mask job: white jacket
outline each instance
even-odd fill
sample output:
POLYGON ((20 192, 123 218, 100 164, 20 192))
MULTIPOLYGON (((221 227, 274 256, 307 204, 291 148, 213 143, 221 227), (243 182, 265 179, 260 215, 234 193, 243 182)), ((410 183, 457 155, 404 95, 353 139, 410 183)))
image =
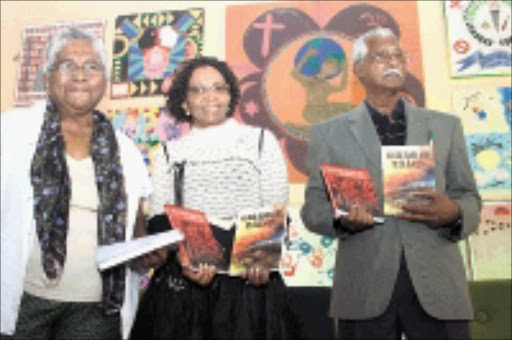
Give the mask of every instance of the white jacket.
MULTIPOLYGON (((14 334, 20 301, 23 291, 26 267, 28 262, 31 248, 36 236, 35 221, 33 217, 33 191, 30 178, 30 171, 32 158, 39 135, 47 102, 41 101, 28 108, 18 108, 1 114, 1 183, 1 309, 1 325, 0 332, 4 334, 14 334)), ((139 199, 148 196, 151 188, 146 167, 140 152, 132 141, 122 133, 116 132, 125 179, 125 187, 127 195, 127 218, 126 239, 132 239, 139 199)), ((125 299, 121 311, 121 327, 123 338, 127 338, 133 322, 138 303, 138 275, 127 267, 126 274, 125 299)))

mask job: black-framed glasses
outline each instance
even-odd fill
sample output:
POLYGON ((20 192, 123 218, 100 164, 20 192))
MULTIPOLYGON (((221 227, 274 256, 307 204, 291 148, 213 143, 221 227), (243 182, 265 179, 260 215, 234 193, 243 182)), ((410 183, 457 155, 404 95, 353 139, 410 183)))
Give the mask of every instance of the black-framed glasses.
POLYGON ((79 66, 71 60, 64 60, 55 64, 53 70, 67 76, 73 75, 73 76, 77 74, 78 69, 81 69, 83 75, 88 76, 96 76, 104 74, 104 68, 102 64, 98 62, 94 61, 88 61, 83 64, 79 66))
POLYGON ((381 64, 391 62, 392 58, 402 63, 407 62, 408 58, 402 50, 396 50, 391 53, 387 51, 379 51, 372 56, 367 56, 368 59, 373 62, 381 64))
POLYGON ((213 92, 215 94, 221 95, 226 94, 228 93, 230 88, 228 84, 215 84, 211 86, 189 86, 188 91, 190 95, 195 96, 201 96, 209 92, 213 92))

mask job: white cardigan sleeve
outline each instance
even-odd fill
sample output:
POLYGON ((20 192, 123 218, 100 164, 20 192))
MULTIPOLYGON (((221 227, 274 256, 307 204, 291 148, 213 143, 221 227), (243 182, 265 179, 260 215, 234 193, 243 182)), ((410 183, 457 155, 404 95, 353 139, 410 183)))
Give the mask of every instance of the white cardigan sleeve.
POLYGON ((167 159, 161 144, 154 155, 153 162, 153 171, 151 179, 152 188, 152 192, 149 198, 149 206, 148 208, 149 218, 155 215, 164 213, 164 204, 174 204, 174 183, 173 174, 171 170, 170 163, 167 159))

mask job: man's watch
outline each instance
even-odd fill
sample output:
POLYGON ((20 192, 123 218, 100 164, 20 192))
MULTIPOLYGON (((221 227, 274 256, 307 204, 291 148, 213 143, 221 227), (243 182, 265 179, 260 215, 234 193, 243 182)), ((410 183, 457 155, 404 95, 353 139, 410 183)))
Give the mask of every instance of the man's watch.
POLYGON ((462 217, 458 216, 460 217, 454 222, 450 225, 449 224, 449 228, 453 231, 451 232, 459 232, 462 227, 462 217))

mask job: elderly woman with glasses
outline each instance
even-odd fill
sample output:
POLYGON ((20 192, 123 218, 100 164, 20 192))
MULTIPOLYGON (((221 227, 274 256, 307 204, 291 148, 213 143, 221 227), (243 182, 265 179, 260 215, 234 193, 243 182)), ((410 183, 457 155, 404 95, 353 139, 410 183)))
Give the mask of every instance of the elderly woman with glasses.
MULTIPOLYGON (((184 64, 177 73, 168 94, 168 109, 174 118, 191 123, 191 131, 182 138, 165 143, 154 156, 153 189, 149 204, 150 228, 159 225, 164 229, 169 228, 168 219, 163 214, 165 204, 180 204, 187 208, 203 211, 209 219, 214 236, 228 255, 236 226, 232 221, 242 209, 252 209, 272 205, 285 205, 287 201, 287 189, 286 166, 278 143, 274 135, 267 130, 242 124, 232 117, 240 96, 240 92, 236 77, 226 63, 211 57, 199 57, 184 64)), ((296 337, 292 333, 296 329, 287 305, 284 282, 278 272, 271 272, 261 267, 253 266, 240 276, 229 276, 219 273, 216 267, 204 263, 195 271, 179 263, 178 256, 171 252, 167 263, 156 271, 140 305, 132 334, 132 338, 192 338, 233 339, 250 338, 259 339, 296 337)))
POLYGON ((146 168, 140 152, 129 138, 115 131, 107 117, 95 108, 104 94, 107 82, 106 57, 101 41, 91 34, 74 29, 64 29, 56 34, 48 46, 44 72, 48 99, 27 108, 19 108, 1 115, 1 335, 16 338, 62 338, 113 339, 128 335, 138 301, 138 276, 125 264, 100 272, 95 261, 95 253, 98 246, 123 241, 144 233, 143 216, 140 207, 141 199, 149 194, 150 186, 146 168))

